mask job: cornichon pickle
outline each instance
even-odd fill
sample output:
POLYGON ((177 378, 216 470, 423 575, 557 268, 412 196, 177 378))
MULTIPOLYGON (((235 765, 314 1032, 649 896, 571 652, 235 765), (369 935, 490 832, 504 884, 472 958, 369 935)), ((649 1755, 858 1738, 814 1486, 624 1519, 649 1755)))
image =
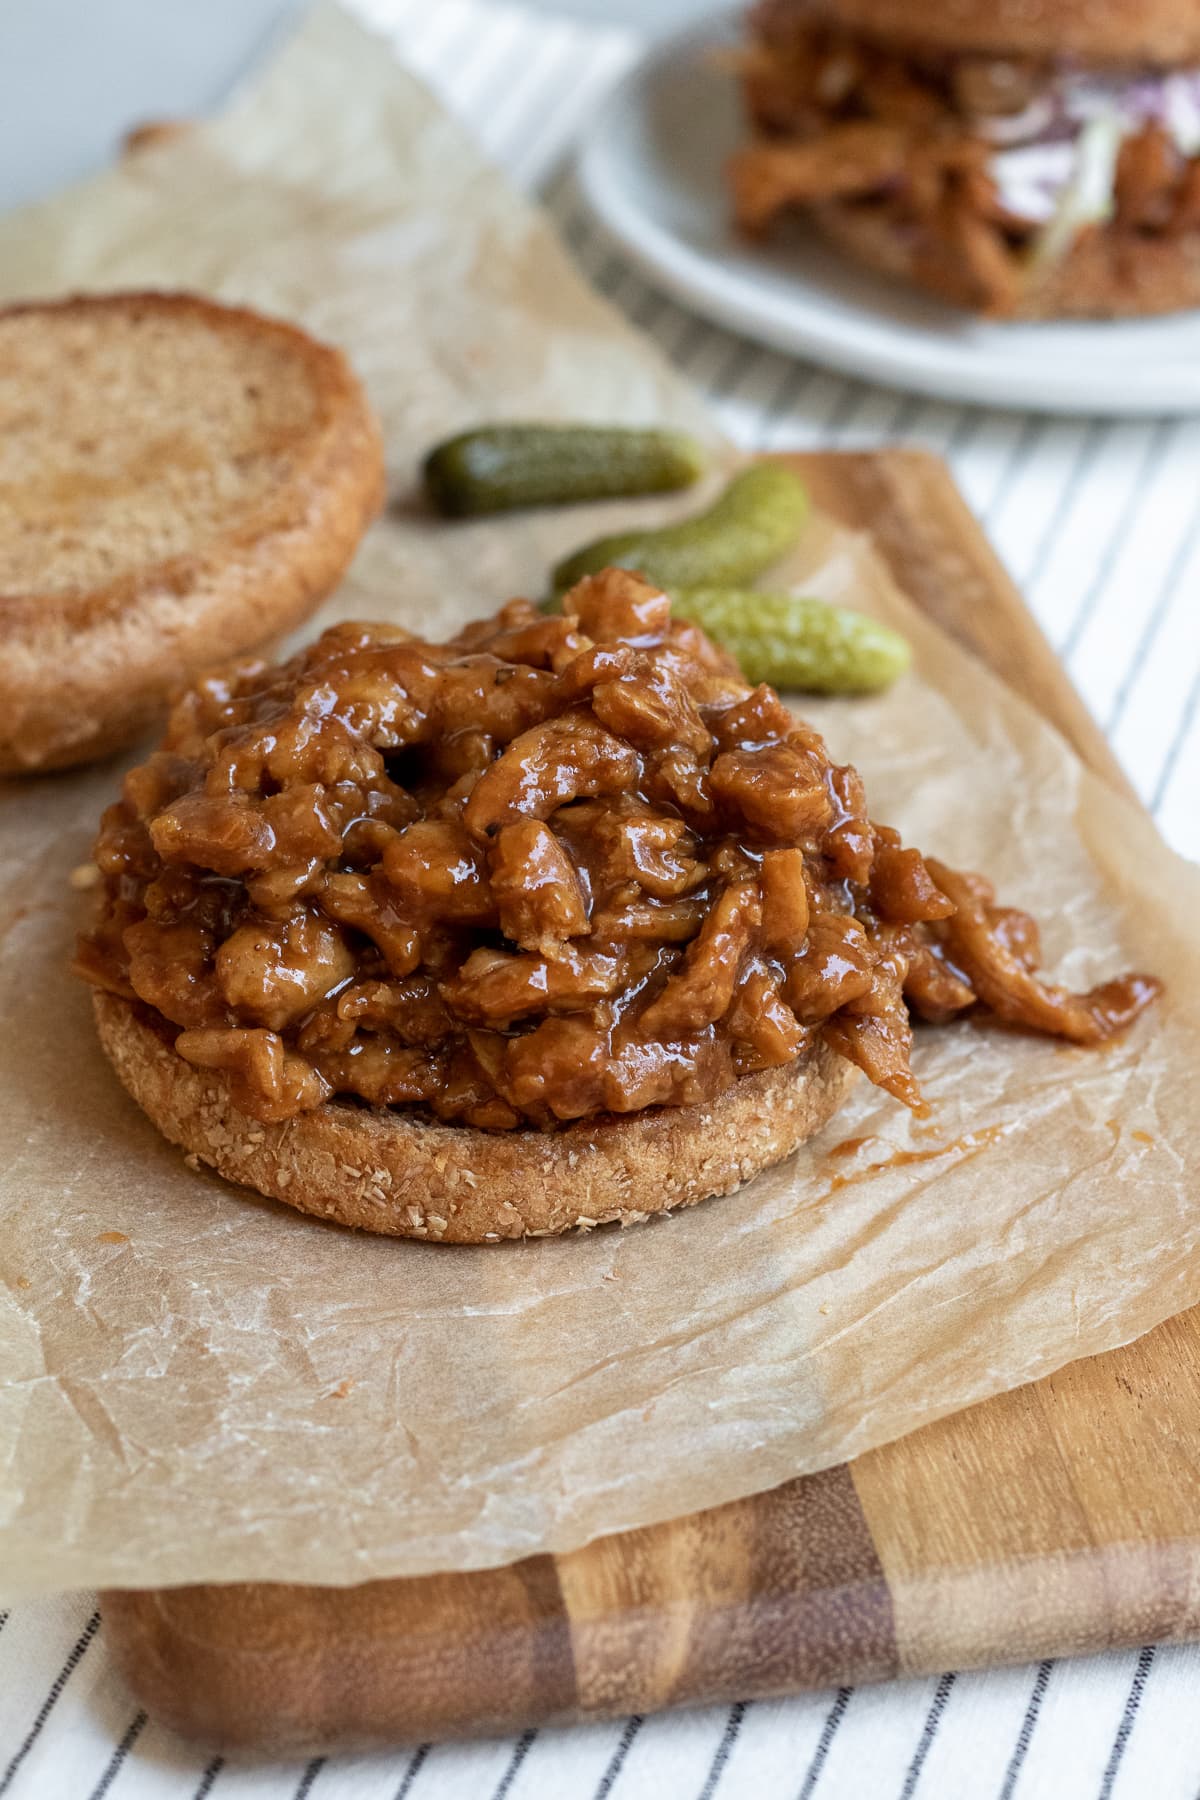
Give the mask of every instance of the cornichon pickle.
POLYGON ((781 463, 758 463, 737 475, 707 512, 656 530, 635 530, 600 538, 561 562, 553 572, 554 586, 561 591, 583 577, 609 565, 639 570, 668 590, 705 584, 738 585, 751 581, 796 545, 807 513, 807 494, 795 474, 781 463))
POLYGON ((785 593, 711 586, 671 589, 673 614, 697 624, 734 655, 750 683, 766 682, 777 688, 830 694, 874 692, 888 686, 910 665, 911 649, 902 636, 873 618, 819 600, 785 593))
POLYGON ((444 514, 460 516, 674 490, 691 485, 707 467, 707 453, 697 441, 677 431, 590 426, 504 424, 482 427, 458 435, 434 447, 423 463, 423 481, 432 502, 444 514))

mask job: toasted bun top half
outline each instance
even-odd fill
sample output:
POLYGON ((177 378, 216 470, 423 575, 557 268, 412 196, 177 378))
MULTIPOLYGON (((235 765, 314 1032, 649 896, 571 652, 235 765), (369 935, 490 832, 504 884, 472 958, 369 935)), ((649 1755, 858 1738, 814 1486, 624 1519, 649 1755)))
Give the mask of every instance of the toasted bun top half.
POLYGON ((1178 65, 1200 61, 1200 0, 802 0, 796 11, 837 23, 882 42, 943 52, 1067 59, 1091 65, 1178 65))

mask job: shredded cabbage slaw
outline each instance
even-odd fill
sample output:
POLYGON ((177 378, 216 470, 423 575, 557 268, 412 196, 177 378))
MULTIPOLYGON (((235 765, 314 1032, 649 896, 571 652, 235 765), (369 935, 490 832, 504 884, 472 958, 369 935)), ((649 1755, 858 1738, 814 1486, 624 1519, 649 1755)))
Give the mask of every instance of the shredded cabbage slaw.
POLYGON ((1122 141, 1151 120, 1161 125, 1184 157, 1200 154, 1200 68, 1141 74, 1132 77, 1063 71, 1019 113, 986 120, 982 131, 996 146, 989 165, 1002 206, 1015 218, 1041 228, 1037 248, 1038 260, 1063 254, 1082 227, 1108 218, 1112 212, 1117 159, 1122 141))

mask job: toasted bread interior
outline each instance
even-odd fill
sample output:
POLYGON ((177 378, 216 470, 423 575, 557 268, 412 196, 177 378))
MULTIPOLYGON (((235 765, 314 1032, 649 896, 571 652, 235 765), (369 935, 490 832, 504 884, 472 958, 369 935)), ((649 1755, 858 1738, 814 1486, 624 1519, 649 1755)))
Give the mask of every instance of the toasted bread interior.
POLYGON ((206 665, 260 647, 303 620, 340 579, 384 493, 380 434, 361 389, 342 353, 286 323, 185 294, 115 294, 12 307, 0 317, 0 773, 33 771, 86 761, 134 740, 158 718, 170 692, 206 665))
POLYGON ((323 400, 306 357, 298 356, 289 336, 215 327, 210 312, 128 306, 45 313, 33 310, 0 316, 0 592, 60 594, 105 586, 147 566, 186 556, 253 515, 289 476, 294 458, 317 423, 323 400))

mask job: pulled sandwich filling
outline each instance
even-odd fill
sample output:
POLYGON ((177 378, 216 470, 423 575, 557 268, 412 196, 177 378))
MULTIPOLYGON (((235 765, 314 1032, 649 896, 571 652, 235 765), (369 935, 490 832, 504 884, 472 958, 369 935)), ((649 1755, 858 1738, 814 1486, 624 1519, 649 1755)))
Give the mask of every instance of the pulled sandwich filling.
POLYGON ((707 1101, 751 1073, 796 1062, 820 1036, 908 1106, 921 1104, 910 1065, 911 1015, 937 1023, 979 1006, 1010 1022, 1090 1045, 1127 1025, 1158 991, 1153 979, 1126 976, 1078 997, 1038 979, 1038 931, 1028 915, 997 905, 988 882, 929 860, 868 818, 862 781, 765 686, 749 687, 730 658, 694 626, 671 620, 667 597, 636 575, 613 569, 579 583, 553 618, 518 600, 444 644, 425 643, 390 625, 336 625, 282 667, 251 661, 204 680, 176 704, 162 748, 124 778, 123 798, 106 812, 95 853, 102 878, 100 917, 78 952, 85 978, 151 1010, 187 1062, 227 1077, 235 1103, 260 1121, 283 1121, 338 1095, 495 1130, 707 1101))
POLYGON ((751 13, 751 43, 737 58, 747 108, 756 136, 733 160, 731 176, 737 222, 752 234, 764 234, 785 213, 839 206, 877 223, 908 256, 916 280, 953 301, 1002 316, 1017 311, 1026 284, 1067 252, 1083 233, 1108 224, 1136 237, 1173 238, 1200 228, 1200 69, 1089 70, 1062 62, 889 48, 815 17, 806 0, 766 0, 751 13))

